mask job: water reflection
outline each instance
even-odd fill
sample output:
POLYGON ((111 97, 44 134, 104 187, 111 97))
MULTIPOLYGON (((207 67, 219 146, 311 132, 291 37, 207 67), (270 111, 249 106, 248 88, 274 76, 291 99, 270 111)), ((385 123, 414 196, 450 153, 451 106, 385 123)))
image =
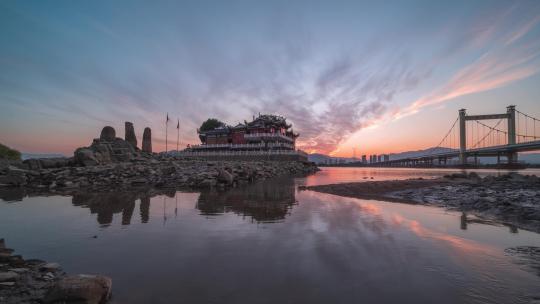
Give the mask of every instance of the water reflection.
POLYGON ((296 185, 305 183, 305 179, 289 180, 268 180, 230 191, 194 193, 154 190, 118 193, 73 193, 51 196, 27 195, 18 203, 0 203, 0 231, 23 256, 59 262, 68 273, 104 273, 114 280, 114 301, 121 303, 175 303, 180 299, 187 303, 356 303, 360 298, 363 303, 525 303, 540 297, 538 270, 540 235, 522 230, 518 234, 509 233, 506 227, 483 221, 470 214, 448 212, 441 208, 348 198, 308 191, 295 191, 296 185), (175 215, 178 210, 178 220, 167 220, 175 215))
POLYGON ((236 188, 223 192, 201 192, 195 208, 200 210, 202 215, 216 215, 229 212, 233 212, 238 215, 250 217, 254 222, 274 222, 284 220, 292 208, 296 203, 294 181, 290 179, 279 179, 270 183, 262 182, 251 185, 247 187, 236 188))
MULTIPOLYGON (((92 214, 97 214, 97 220, 99 224, 106 226, 110 225, 113 221, 114 214, 121 214, 122 217, 121 222, 122 225, 130 225, 135 209, 137 200, 141 201, 139 205, 140 220, 143 224, 149 222, 150 204, 150 199, 158 194, 145 192, 118 192, 108 193, 76 193, 72 195, 72 204, 75 206, 89 208, 92 214)), ((170 197, 174 197, 176 192, 173 190, 171 191, 162 193, 162 195, 166 195, 170 197)))
MULTIPOLYGON (((248 217, 255 222, 276 222, 284 220, 296 203, 294 181, 290 179, 278 179, 269 183, 262 182, 243 187, 231 189, 226 191, 205 191, 201 192, 194 206, 204 216, 213 216, 231 212, 244 217, 248 217)), ((163 221, 167 221, 166 204, 168 204, 167 197, 176 199, 175 215, 177 215, 178 205, 177 191, 171 190, 167 192, 156 192, 152 193, 144 192, 84 193, 78 193, 72 194, 72 205, 88 208, 92 214, 97 214, 97 220, 100 225, 107 226, 113 222, 114 214, 121 214, 121 225, 130 225, 138 200, 139 202, 140 223, 148 223, 150 216, 150 209, 151 199, 158 196, 163 196, 163 221)))

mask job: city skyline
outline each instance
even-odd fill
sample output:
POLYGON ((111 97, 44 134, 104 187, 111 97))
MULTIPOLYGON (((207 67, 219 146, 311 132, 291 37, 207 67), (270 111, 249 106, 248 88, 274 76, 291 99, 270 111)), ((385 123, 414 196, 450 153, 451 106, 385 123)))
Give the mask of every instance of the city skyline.
POLYGON ((540 117, 539 87, 540 79, 540 3, 533 1, 488 1, 437 3, 424 1, 396 2, 379 5, 349 1, 334 3, 296 1, 292 2, 158 2, 154 4, 130 1, 88 3, 73 1, 59 2, 56 7, 48 3, 26 1, 0 3, 0 105, 0 142, 25 152, 71 154, 75 148, 87 145, 105 125, 112 125, 122 138, 124 121, 133 121, 137 137, 141 140, 144 127, 151 127, 155 151, 165 150, 165 116, 168 111, 172 121, 168 130, 175 135, 169 146, 176 146, 176 119, 180 119, 182 146, 199 143, 195 129, 207 118, 212 117, 234 124, 261 113, 284 115, 300 135, 297 146, 307 151, 347 157, 357 148, 357 155, 384 154, 434 147, 449 128, 462 107, 470 113, 503 113, 508 105, 514 104, 524 112, 540 117))

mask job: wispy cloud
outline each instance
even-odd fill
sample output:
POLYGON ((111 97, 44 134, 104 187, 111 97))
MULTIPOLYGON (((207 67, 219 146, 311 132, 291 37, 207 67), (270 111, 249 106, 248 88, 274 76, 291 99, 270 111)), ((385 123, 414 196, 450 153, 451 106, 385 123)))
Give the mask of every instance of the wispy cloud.
MULTIPOLYGON (((503 35, 497 38, 493 44, 474 61, 454 74, 449 81, 427 95, 420 98, 404 109, 394 114, 393 118, 399 118, 413 114, 428 106, 444 103, 461 96, 482 92, 502 87, 511 83, 531 76, 540 72, 540 43, 536 41, 523 41, 519 40, 536 26, 540 20, 540 14, 516 27, 509 30, 503 35)), ((497 22, 498 30, 507 25, 508 19, 497 22)))

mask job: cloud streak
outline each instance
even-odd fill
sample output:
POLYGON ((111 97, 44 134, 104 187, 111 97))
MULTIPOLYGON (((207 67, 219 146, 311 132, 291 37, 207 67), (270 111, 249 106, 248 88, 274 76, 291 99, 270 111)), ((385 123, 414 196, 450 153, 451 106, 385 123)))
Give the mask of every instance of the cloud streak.
MULTIPOLYGON (((509 31, 505 35, 498 37, 494 45, 480 55, 477 59, 454 74, 449 81, 431 93, 416 100, 409 106, 393 115, 394 119, 400 118, 419 112, 422 108, 447 102, 459 97, 471 94, 478 93, 502 87, 511 83, 524 79, 540 72, 539 58, 540 54, 540 42, 520 42, 519 40, 535 27, 540 20, 540 14, 520 26, 509 31)), ((496 25, 500 28, 506 26, 507 20, 502 20, 496 25)))

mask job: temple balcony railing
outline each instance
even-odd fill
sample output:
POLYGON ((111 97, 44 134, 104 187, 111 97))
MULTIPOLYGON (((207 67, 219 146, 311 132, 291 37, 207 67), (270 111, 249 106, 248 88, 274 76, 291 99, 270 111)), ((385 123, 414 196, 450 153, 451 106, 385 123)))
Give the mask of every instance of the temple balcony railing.
POLYGON ((179 156, 239 156, 244 155, 248 156, 259 155, 296 155, 307 156, 306 152, 299 150, 281 150, 249 151, 234 151, 228 150, 230 151, 224 150, 226 151, 172 151, 168 154, 179 156))
POLYGON ((274 139, 278 138, 291 142, 295 141, 292 138, 282 134, 278 133, 251 133, 249 134, 244 134, 244 138, 247 139, 260 139, 269 138, 274 139))
POLYGON ((279 143, 267 143, 267 147, 270 148, 285 148, 294 150, 295 148, 296 147, 292 144, 287 143, 283 143, 277 142, 279 143))
POLYGON ((192 145, 190 148, 194 150, 205 149, 257 149, 261 149, 265 148, 265 144, 263 143, 258 143, 256 144, 212 144, 192 145))
POLYGON ((220 149, 267 149, 284 148, 294 150, 295 148, 294 144, 279 142, 271 142, 267 143, 245 144, 212 144, 192 145, 191 148, 193 150, 199 150, 220 149))

